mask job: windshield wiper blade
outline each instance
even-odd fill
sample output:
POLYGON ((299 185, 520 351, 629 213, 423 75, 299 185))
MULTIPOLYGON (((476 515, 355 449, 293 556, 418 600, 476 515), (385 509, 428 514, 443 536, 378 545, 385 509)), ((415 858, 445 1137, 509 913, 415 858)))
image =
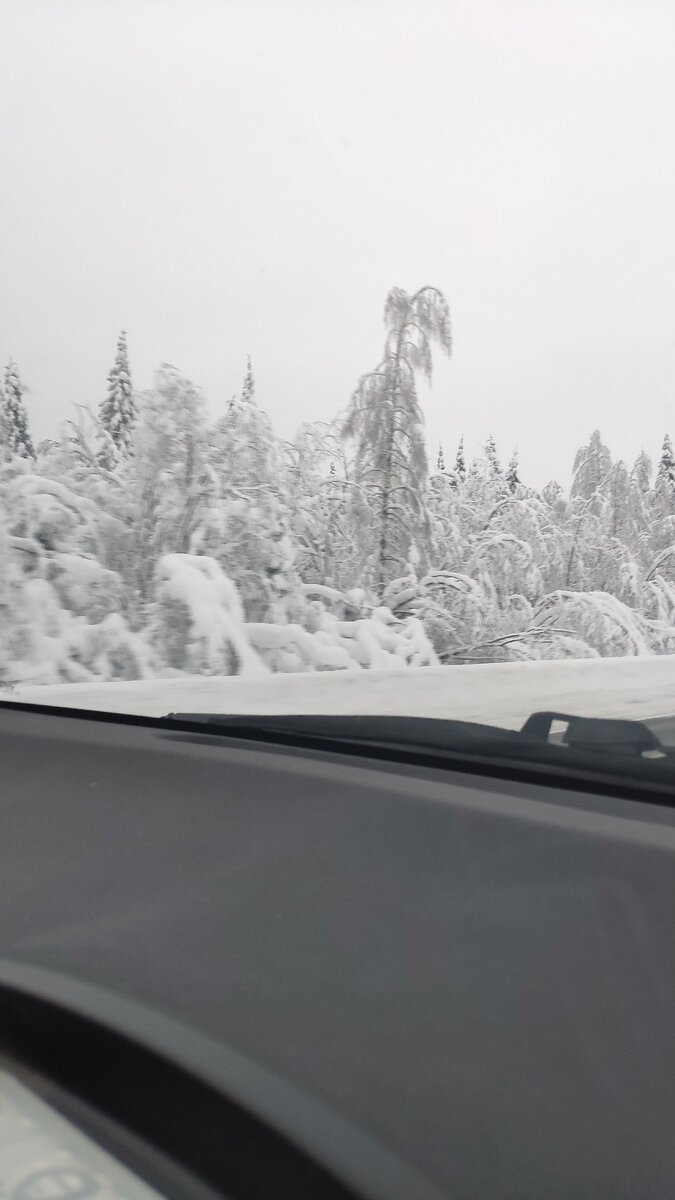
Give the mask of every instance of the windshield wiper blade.
POLYGON ((243 714, 194 713, 172 712, 165 719, 206 726, 233 736, 263 737, 273 735, 286 738, 391 746, 419 747, 437 751, 474 744, 514 742, 521 738, 519 731, 473 722, 445 719, 375 715, 243 714))

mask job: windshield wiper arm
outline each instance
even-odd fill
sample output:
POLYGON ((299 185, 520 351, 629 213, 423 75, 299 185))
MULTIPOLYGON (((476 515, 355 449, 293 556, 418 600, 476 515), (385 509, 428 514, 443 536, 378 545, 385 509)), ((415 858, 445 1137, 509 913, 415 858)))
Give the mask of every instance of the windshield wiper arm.
POLYGON ((673 752, 667 748, 647 725, 637 720, 609 718, 589 718, 551 711, 541 711, 531 715, 522 727, 521 733, 540 743, 561 745, 573 749, 594 752, 616 754, 629 757, 670 757, 673 752), (564 726, 557 731, 553 731, 555 724, 564 726))

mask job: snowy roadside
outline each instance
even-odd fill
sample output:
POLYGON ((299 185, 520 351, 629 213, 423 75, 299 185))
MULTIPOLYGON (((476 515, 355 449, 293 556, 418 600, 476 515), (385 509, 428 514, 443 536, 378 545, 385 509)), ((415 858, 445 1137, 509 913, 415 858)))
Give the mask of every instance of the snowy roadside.
POLYGON ((297 713, 410 715, 473 720, 515 728, 534 710, 550 709, 590 716, 612 716, 642 719, 675 714, 675 656, 645 657, 551 661, 377 671, 344 671, 275 675, 259 679, 205 676, 100 684, 71 684, 25 687, 0 695, 1 699, 155 716, 174 711, 241 713, 297 713))

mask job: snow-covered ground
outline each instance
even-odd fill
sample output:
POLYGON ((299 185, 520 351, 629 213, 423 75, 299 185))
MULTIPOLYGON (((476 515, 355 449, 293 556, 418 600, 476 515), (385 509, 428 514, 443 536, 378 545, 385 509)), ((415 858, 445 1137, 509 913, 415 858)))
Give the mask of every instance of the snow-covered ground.
POLYGON ((518 663, 377 671, 345 671, 276 675, 260 679, 204 676, 94 685, 80 684, 19 688, 5 697, 14 700, 158 716, 171 712, 385 714, 473 720, 516 728, 533 710, 550 709, 582 715, 646 718, 675 714, 675 656, 518 663))

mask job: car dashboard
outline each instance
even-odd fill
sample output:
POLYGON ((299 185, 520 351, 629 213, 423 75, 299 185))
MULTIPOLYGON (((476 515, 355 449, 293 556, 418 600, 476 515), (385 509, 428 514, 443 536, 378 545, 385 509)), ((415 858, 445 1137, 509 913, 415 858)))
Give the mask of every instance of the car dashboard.
POLYGON ((248 739, 190 725, 2 704, 0 708, 0 1086, 0 1179, 17 1120, 48 1127, 52 1141, 12 1175, 12 1200, 39 1200, 52 1185, 38 1172, 55 1170, 69 1195, 95 1195, 106 1170, 70 1167, 52 1122, 95 1147, 139 1186, 164 1196, 348 1200, 527 1200, 594 1196, 629 1200, 675 1194, 675 811, 666 803, 592 790, 426 764, 248 739))

